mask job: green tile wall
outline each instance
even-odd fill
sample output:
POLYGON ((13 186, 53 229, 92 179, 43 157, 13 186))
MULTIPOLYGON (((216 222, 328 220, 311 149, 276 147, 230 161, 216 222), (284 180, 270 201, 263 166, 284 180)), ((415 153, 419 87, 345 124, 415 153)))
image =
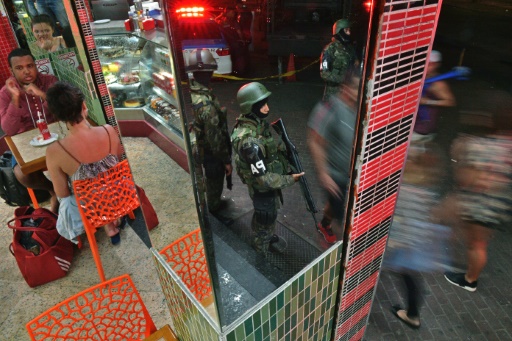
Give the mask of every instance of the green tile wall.
POLYGON ((226 341, 274 341, 278 340, 291 341, 304 341, 308 340, 315 341, 330 340, 334 319, 335 307, 339 278, 340 269, 341 243, 304 271, 286 287, 282 289, 255 313, 237 326, 226 332, 226 341))
POLYGON ((200 311, 198 307, 199 303, 181 281, 179 278, 166 263, 164 258, 158 254, 156 250, 152 249, 161 284, 173 321, 174 329, 180 341, 221 341, 220 331, 215 329, 205 314, 208 315, 204 310, 200 311))

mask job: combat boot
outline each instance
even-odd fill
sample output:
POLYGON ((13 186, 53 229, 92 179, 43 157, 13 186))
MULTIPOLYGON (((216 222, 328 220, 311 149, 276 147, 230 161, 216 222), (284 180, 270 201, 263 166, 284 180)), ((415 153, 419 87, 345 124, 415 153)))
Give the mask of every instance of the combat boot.
POLYGON ((269 245, 269 250, 274 253, 277 253, 282 254, 286 251, 287 244, 286 240, 282 237, 275 234, 274 233, 271 237, 269 245))

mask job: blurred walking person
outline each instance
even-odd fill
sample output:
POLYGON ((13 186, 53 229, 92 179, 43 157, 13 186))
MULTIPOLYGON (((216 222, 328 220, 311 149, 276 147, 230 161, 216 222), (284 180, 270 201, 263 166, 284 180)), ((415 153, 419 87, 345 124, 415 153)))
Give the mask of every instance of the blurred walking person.
MULTIPOLYGON (((444 80, 437 80, 437 81, 426 84, 424 86, 413 131, 412 140, 414 142, 418 141, 427 142, 433 140, 436 135, 440 110, 442 108, 452 107, 456 105, 456 101, 448 83, 444 80)), ((427 80, 438 75, 440 70, 442 59, 440 51, 432 50, 429 57, 426 76, 427 80)))
POLYGON ((487 253, 489 242, 496 230, 504 229, 511 221, 512 167, 512 138, 508 132, 498 132, 493 114, 482 112, 475 112, 461 116, 462 123, 467 127, 465 134, 461 134, 452 144, 451 157, 454 164, 454 173, 456 185, 457 212, 461 226, 466 233, 467 253, 467 271, 463 273, 446 272, 445 277, 448 282, 471 292, 476 291, 479 277, 487 262, 487 253))
MULTIPOLYGON (((410 151, 406 164, 390 231, 386 252, 384 256, 383 268, 398 275, 403 285, 405 293, 405 305, 396 304, 392 306, 392 312, 401 321, 413 329, 419 328, 421 324, 420 317, 420 310, 424 299, 422 273, 440 271, 446 263, 445 246, 451 233, 448 227, 434 223, 435 213, 439 200, 439 191, 444 169, 439 152, 430 146, 426 148, 418 148, 419 151, 410 151)), ((416 149, 417 147, 411 145, 410 149, 416 149)))
POLYGON ((352 158, 354 131, 357 119, 356 110, 359 83, 360 79, 354 67, 345 76, 344 80, 336 95, 329 96, 326 101, 319 102, 311 113, 308 123, 308 145, 316 168, 319 181, 326 193, 327 199, 323 211, 323 218, 317 226, 318 232, 322 234, 327 243, 332 244, 336 242, 336 236, 332 230, 332 222, 335 218, 341 223, 344 217, 346 193, 350 177, 350 167, 352 158))

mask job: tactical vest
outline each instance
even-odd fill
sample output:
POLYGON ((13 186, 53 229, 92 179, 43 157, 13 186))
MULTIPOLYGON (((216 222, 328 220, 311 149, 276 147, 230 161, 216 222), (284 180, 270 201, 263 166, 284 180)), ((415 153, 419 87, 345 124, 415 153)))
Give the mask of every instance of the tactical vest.
POLYGON ((254 177, 250 166, 239 154, 243 141, 250 137, 258 139, 261 143, 260 147, 263 147, 264 161, 268 172, 284 175, 288 168, 288 162, 284 153, 285 149, 283 151, 284 146, 278 146, 270 131, 268 122, 262 120, 260 124, 255 120, 242 115, 238 119, 232 134, 232 143, 235 150, 235 167, 238 175, 243 183, 257 190, 267 190, 259 185, 254 177))

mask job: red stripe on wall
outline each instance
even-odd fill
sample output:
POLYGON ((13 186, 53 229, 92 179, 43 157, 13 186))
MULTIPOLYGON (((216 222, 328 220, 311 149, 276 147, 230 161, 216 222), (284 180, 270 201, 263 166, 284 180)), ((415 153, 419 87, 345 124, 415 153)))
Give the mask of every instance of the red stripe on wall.
MULTIPOLYGON (((351 240, 354 240, 362 234, 366 232, 372 227, 376 225, 388 217, 392 215, 394 210, 397 194, 395 193, 382 201, 370 209, 369 209, 360 215, 355 217, 353 224, 353 228, 351 232, 351 240)), ((357 215, 357 212, 354 214, 357 215)))
POLYGON ((337 335, 344 335, 363 318, 368 314, 371 308, 371 304, 372 302, 371 301, 366 304, 355 314, 338 328, 336 332, 337 335))
POLYGON ((382 255, 385 249, 387 240, 387 236, 385 236, 368 248, 365 251, 353 258, 349 265, 346 269, 346 276, 345 281, 346 281, 363 268, 371 262, 377 258, 382 255))
POLYGON ((377 281, 379 272, 377 271, 362 282, 354 289, 349 293, 342 296, 341 306, 340 307, 342 311, 346 309, 352 305, 356 301, 365 294, 372 288, 374 287, 377 281))
POLYGON ((361 192, 388 176, 401 169, 406 157, 407 147, 407 143, 405 143, 373 160, 367 163, 362 165, 361 172, 360 183, 358 190, 361 192))
POLYGON ((368 122, 368 132, 370 133, 415 112, 417 109, 418 97, 422 87, 422 81, 417 81, 406 86, 395 90, 393 93, 389 93, 373 98, 370 110, 372 114, 368 122))
POLYGON ((364 326, 361 330, 356 333, 350 340, 350 341, 354 341, 361 340, 363 338, 366 328, 366 326, 364 326))

